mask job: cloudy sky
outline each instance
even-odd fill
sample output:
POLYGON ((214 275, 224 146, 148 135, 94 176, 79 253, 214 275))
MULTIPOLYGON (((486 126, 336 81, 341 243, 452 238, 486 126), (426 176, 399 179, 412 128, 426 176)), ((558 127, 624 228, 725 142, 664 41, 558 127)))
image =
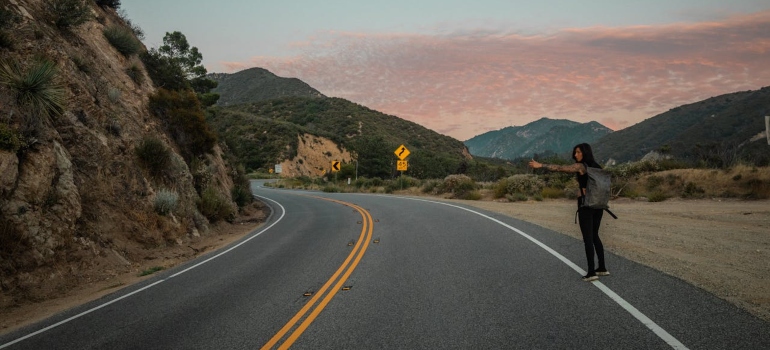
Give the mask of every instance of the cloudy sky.
POLYGON ((262 67, 280 76, 299 78, 327 96, 340 97, 420 124, 435 131, 462 140, 503 127, 523 125, 543 117, 584 122, 595 120, 617 131, 677 106, 736 91, 753 90, 770 85, 770 0, 586 0, 582 1, 552 0, 387 0, 266 1, 262 0, 122 0, 122 12, 147 33, 144 42, 149 47, 159 47, 166 32, 180 31, 201 51, 207 71, 231 73, 252 67, 262 67))

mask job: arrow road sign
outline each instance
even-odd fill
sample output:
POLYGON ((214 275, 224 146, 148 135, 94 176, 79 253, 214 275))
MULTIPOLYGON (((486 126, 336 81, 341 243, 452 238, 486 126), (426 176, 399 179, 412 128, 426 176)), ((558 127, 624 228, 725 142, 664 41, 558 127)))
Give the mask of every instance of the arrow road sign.
POLYGON ((334 160, 333 162, 332 160, 331 167, 332 171, 335 172, 340 170, 340 162, 336 160, 334 160))
POLYGON ((410 152, 403 144, 397 148, 394 152, 397 157, 401 160, 404 160, 410 153, 410 152))

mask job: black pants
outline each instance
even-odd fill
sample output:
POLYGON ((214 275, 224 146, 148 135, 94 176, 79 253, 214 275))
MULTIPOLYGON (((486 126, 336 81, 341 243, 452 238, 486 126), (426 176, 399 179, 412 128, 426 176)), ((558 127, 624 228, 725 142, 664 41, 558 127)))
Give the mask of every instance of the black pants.
POLYGON ((595 275, 595 264, 594 255, 598 256, 598 270, 606 270, 603 246, 598 233, 604 210, 598 209, 578 208, 578 216, 579 224, 583 239, 588 267, 588 275, 595 275))

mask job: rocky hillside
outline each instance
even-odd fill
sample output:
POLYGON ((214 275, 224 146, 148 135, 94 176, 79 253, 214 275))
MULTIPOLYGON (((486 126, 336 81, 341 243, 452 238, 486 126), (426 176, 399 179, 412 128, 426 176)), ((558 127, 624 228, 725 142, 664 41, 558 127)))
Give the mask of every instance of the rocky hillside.
POLYGON ((508 127, 476 136, 464 142, 472 155, 486 157, 512 160, 550 152, 561 155, 570 153, 574 145, 581 143, 592 143, 613 131, 597 122, 579 123, 567 120, 557 120, 546 118, 541 119, 520 127, 508 127))
POLYGON ((325 96, 301 80, 294 78, 287 78, 279 77, 265 69, 259 68, 251 68, 231 74, 223 73, 213 73, 208 75, 208 78, 218 82, 218 86, 212 91, 221 95, 217 104, 220 106, 228 106, 293 96, 300 97, 320 98, 325 96))
POLYGON ((283 175, 296 174, 316 176, 329 171, 332 160, 338 160, 350 166, 357 158, 359 174, 370 178, 390 178, 396 174, 396 158, 393 152, 401 143, 410 150, 408 175, 420 178, 442 178, 457 171, 463 164, 473 160, 462 142, 403 119, 376 111, 340 98, 325 98, 287 97, 236 106, 212 108, 208 112, 208 120, 241 159, 248 170, 265 171, 280 163, 290 164, 289 168, 297 170, 283 175), (319 140, 311 142, 311 148, 304 145, 310 140, 319 140), (329 144, 333 144, 337 151, 331 151, 329 144), (320 139, 327 145, 320 148, 320 139))
POLYGON ((88 280, 107 278, 120 272, 137 270, 152 252, 183 245, 202 236, 214 234, 215 223, 236 220, 238 208, 231 195, 239 180, 237 167, 227 161, 226 150, 216 143, 204 153, 188 155, 179 141, 185 138, 184 130, 172 128, 174 122, 147 108, 151 99, 159 96, 138 55, 145 49, 113 7, 96 5, 94 1, 0 0, 0 274, 0 310, 31 300, 44 300, 88 280), (130 51, 110 33, 125 33, 117 38, 134 44, 130 51))

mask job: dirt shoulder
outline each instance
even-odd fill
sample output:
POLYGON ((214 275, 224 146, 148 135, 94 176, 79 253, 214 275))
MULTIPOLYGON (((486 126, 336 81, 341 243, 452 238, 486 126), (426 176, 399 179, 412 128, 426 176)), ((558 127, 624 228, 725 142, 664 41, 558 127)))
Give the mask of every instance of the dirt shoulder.
MULTIPOLYGON (((723 199, 709 199, 693 200, 671 199, 661 202, 650 202, 627 199, 619 199, 611 202, 612 211, 621 218, 615 221, 607 215, 602 223, 601 235, 605 248, 611 252, 684 280, 740 307, 765 320, 770 322, 770 221, 770 200, 746 201, 723 199)), ((578 225, 574 224, 575 204, 573 200, 546 200, 524 202, 462 201, 462 203, 527 221, 582 240, 578 225)))

